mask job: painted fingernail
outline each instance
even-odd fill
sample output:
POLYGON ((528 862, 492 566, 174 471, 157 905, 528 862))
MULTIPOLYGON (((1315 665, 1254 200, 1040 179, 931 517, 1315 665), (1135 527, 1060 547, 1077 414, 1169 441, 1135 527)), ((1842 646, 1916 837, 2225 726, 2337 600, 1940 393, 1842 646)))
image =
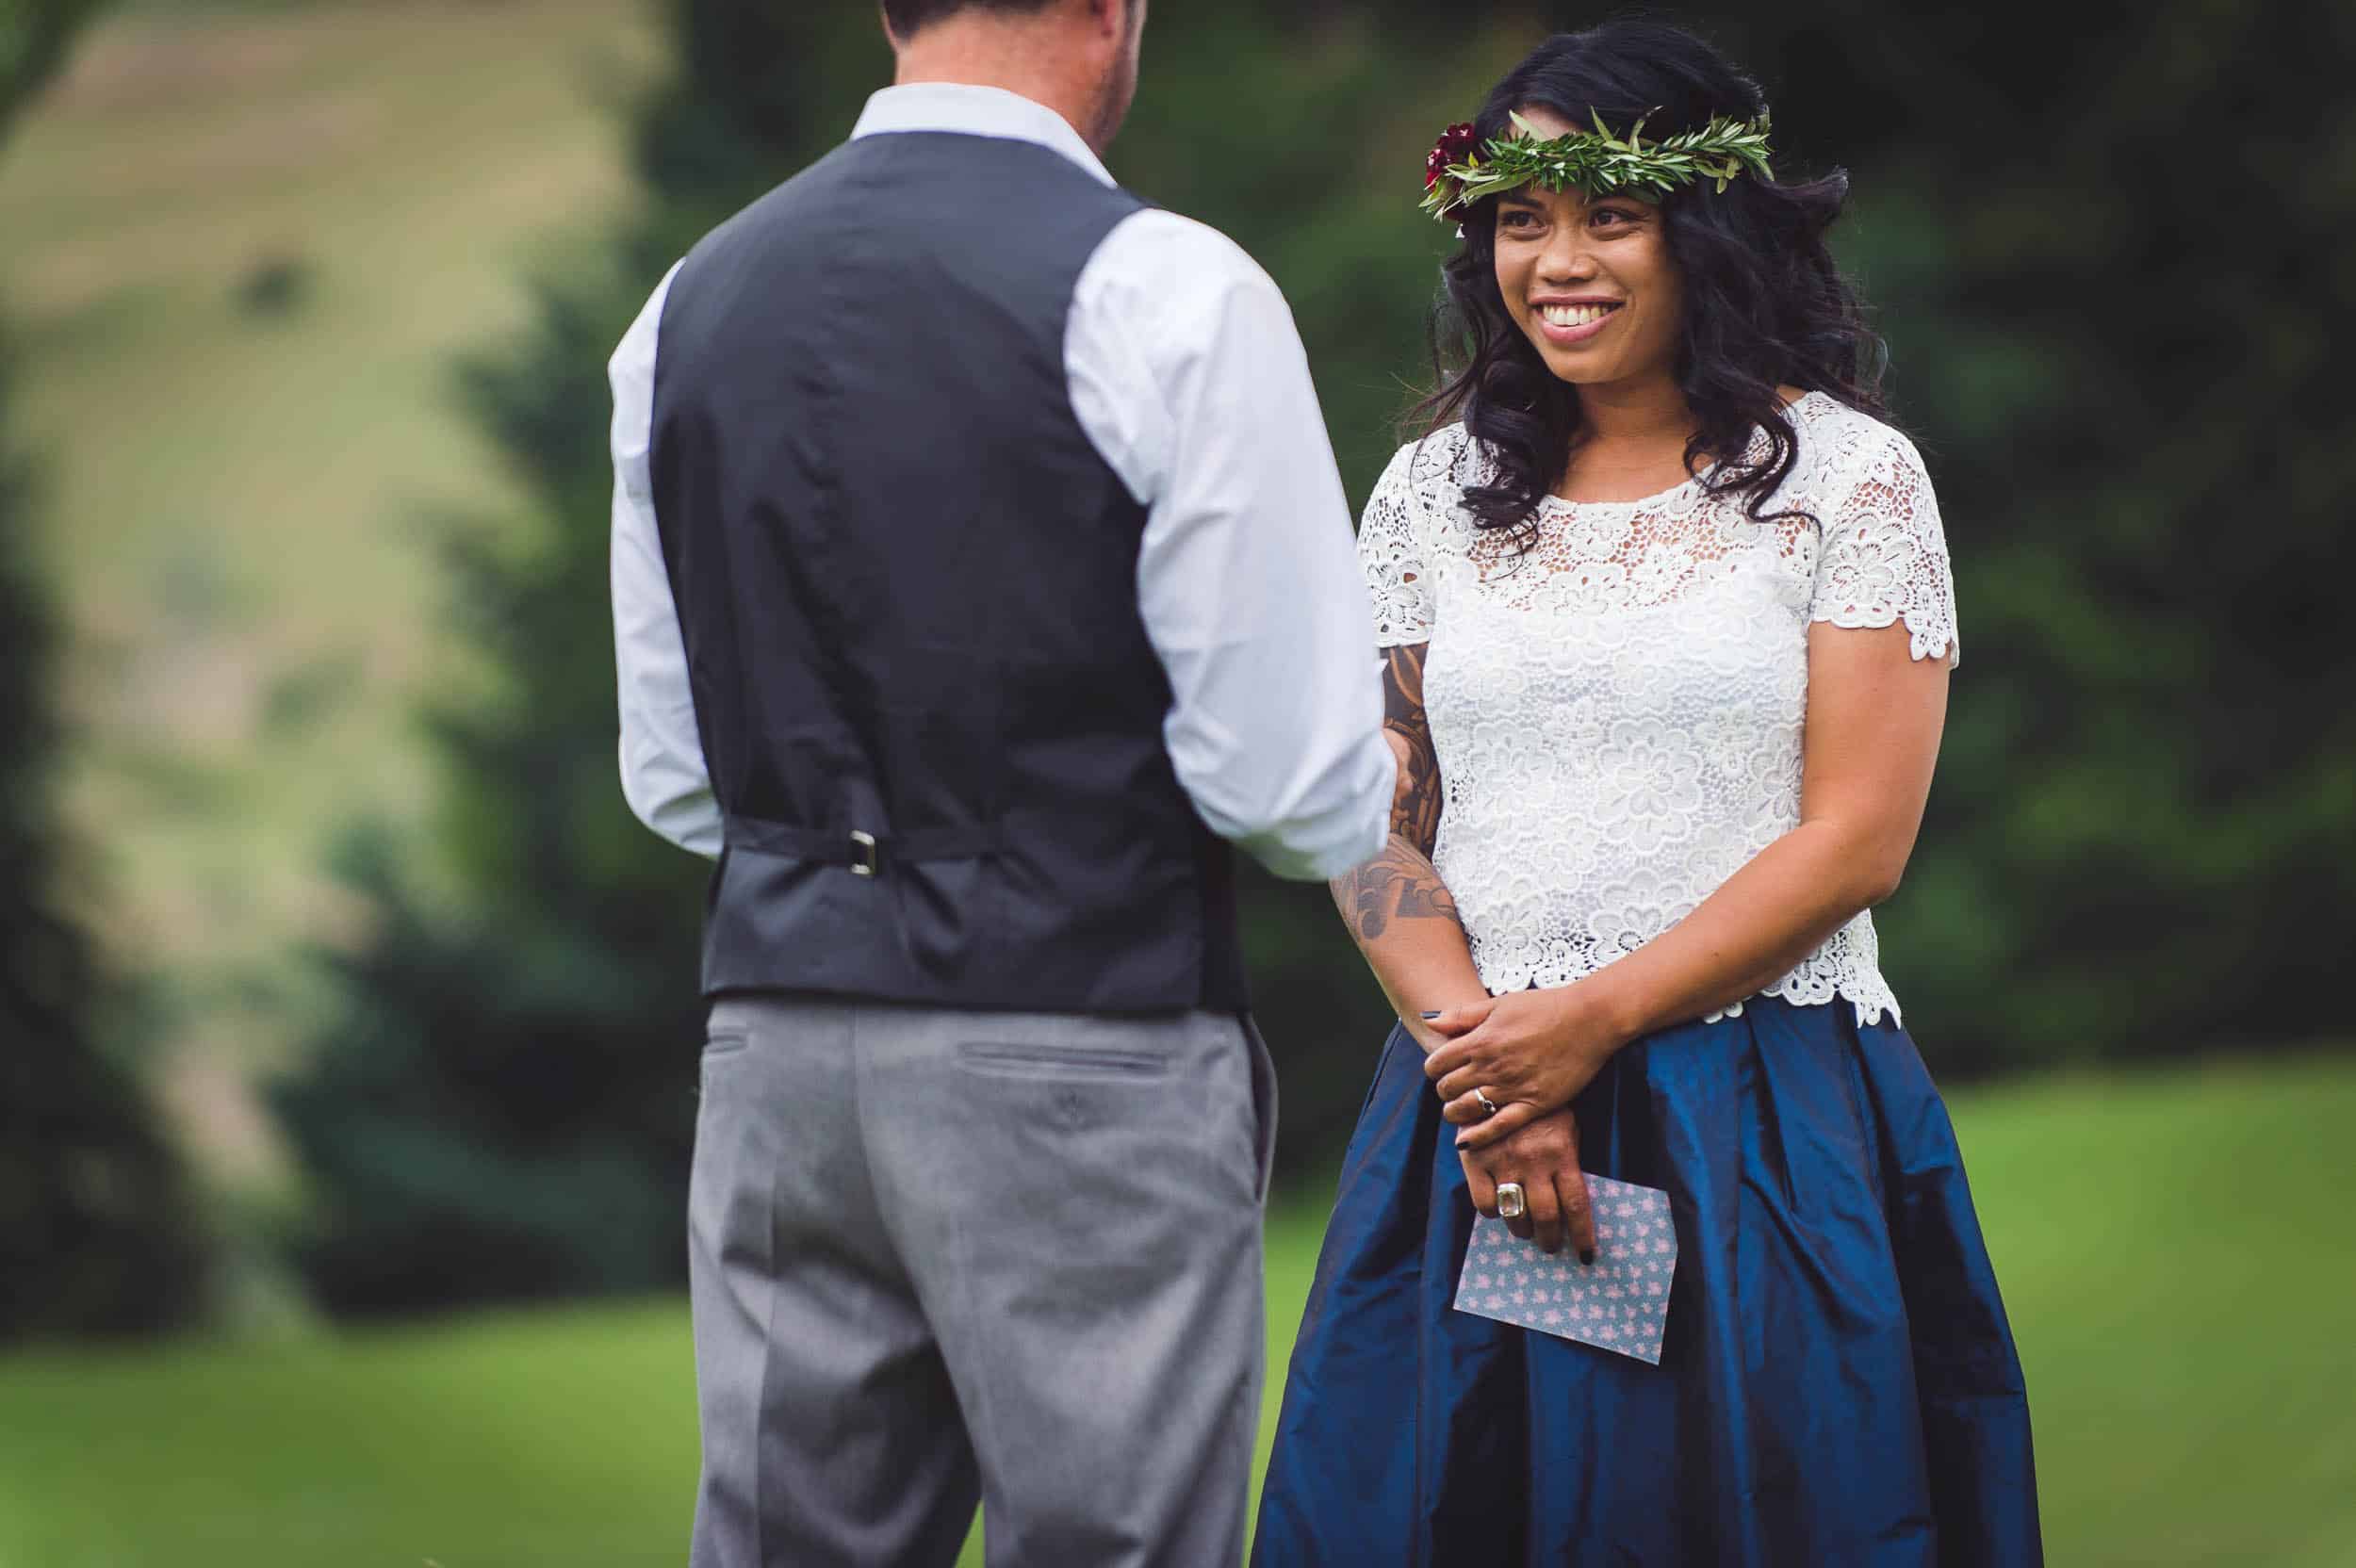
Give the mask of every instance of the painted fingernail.
POLYGON ((1437 1011, 1426 1011, 1421 1013, 1421 1018, 1426 1021, 1435 1021, 1441 1014, 1437 1011))
POLYGON ((1595 1262, 1595 1251, 1591 1249, 1581 1249, 1579 1255, 1580 1262, 1584 1266, 1592 1266, 1595 1262))

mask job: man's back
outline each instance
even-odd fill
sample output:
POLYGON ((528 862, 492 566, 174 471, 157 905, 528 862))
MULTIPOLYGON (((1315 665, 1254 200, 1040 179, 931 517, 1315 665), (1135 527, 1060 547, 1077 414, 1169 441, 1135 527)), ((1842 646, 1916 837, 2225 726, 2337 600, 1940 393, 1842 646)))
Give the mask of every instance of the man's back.
POLYGON ((707 990, 796 989, 965 1006, 1127 1011, 1244 1005, 1227 848, 1202 825, 1172 769, 1160 731, 1172 694, 1142 619, 1136 583, 1148 513, 1099 453, 1072 408, 1064 351, 1077 282, 1107 235, 1142 204, 1046 147, 1006 138, 926 132, 858 139, 720 227, 690 254, 667 290, 652 406, 651 494, 685 636, 699 727, 730 851, 714 888, 704 973, 707 990), (827 851, 865 853, 855 833, 875 840, 874 876, 847 876, 827 851))

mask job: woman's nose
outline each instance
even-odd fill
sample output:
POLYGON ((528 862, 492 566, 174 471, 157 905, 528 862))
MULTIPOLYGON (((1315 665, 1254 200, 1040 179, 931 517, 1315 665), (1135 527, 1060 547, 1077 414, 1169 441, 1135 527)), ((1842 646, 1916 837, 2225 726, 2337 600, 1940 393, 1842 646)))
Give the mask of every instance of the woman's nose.
POLYGON ((1557 237, 1546 246, 1539 258, 1538 270, 1542 279, 1550 282, 1579 282, 1594 274, 1593 255, 1575 235, 1564 235, 1557 237))

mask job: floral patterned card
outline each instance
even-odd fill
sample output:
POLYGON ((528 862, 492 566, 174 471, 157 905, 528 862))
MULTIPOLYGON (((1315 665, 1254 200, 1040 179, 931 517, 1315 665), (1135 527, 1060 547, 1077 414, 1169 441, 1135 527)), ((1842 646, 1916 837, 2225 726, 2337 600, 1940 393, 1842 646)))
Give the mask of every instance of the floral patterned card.
POLYGON ((1460 1278, 1457 1310, 1659 1364, 1677 1249, 1667 1193, 1592 1175, 1586 1177, 1596 1227, 1595 1262, 1583 1266, 1572 1250, 1548 1256, 1534 1242, 1515 1238, 1499 1218, 1477 1217, 1460 1278))

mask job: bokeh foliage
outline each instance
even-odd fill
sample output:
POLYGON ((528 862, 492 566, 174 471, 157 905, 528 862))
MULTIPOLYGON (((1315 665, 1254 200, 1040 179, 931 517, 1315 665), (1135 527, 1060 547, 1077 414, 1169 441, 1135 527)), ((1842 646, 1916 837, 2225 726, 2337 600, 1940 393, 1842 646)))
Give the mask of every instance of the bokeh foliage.
POLYGON ((0 139, 4 139, 18 115, 60 70, 75 39, 102 8, 105 0, 0 0, 0 139))
MULTIPOLYGON (((2331 613, 2352 449, 2333 438, 2331 344, 2348 336, 2356 296, 2333 246, 2356 214, 2356 113, 2333 65, 2356 43, 2356 13, 2317 6, 2091 5, 2072 20, 2103 47, 2047 47, 2049 12, 2020 4, 1905 8, 1838 0, 1800 8, 1687 9, 1768 83, 1782 169, 1849 166, 1857 200, 1839 239, 1893 345, 1895 405, 1930 457, 1957 561, 1967 651, 1933 811, 1906 889, 1883 917, 1889 968, 1934 1063, 1955 1074, 2310 1036, 2327 1021, 2346 945, 2331 916, 2356 890, 2356 727, 2344 701, 2356 662, 2331 613)), ((634 146, 648 209, 541 292, 536 329, 467 368, 467 396, 530 491, 531 515, 453 526, 454 628, 500 676, 497 691, 441 703, 432 716, 449 765, 441 837, 462 874, 456 907, 426 901, 398 876, 396 850, 358 835, 351 865, 384 914, 375 944, 336 959, 346 1007, 282 1103, 326 1207, 303 1262, 328 1301, 355 1310, 675 1280, 699 1011, 692 992, 702 868, 635 827, 614 781, 603 359, 664 268, 711 223, 835 142, 889 68, 869 8, 672 0, 677 74, 638 110, 634 146)), ((1446 234, 1415 210, 1424 151, 1543 30, 1525 9, 1386 0, 1201 0, 1155 18, 1141 97, 1113 161, 1136 189, 1235 234, 1285 286, 1308 343, 1345 474, 1361 496, 1397 438, 1446 234)), ((1284 1169, 1317 1169, 1348 1133, 1386 1021, 1322 890, 1252 881, 1246 919, 1263 1020, 1284 1069, 1284 1169)))
MULTIPOLYGON (((179 1158, 160 1132, 138 1073, 106 1044, 102 1017, 128 1008, 123 988, 98 963, 91 940, 60 898, 67 871, 55 776, 66 736, 53 697, 59 640, 56 612, 32 567, 40 478, 30 458, 0 444, 0 1338, 150 1331, 178 1323, 199 1308, 206 1250, 179 1158)), ((0 139, 63 61, 73 39, 96 8, 83 0, 0 0, 0 139)), ((0 334, 0 443, 9 430, 11 353, 0 334)))

